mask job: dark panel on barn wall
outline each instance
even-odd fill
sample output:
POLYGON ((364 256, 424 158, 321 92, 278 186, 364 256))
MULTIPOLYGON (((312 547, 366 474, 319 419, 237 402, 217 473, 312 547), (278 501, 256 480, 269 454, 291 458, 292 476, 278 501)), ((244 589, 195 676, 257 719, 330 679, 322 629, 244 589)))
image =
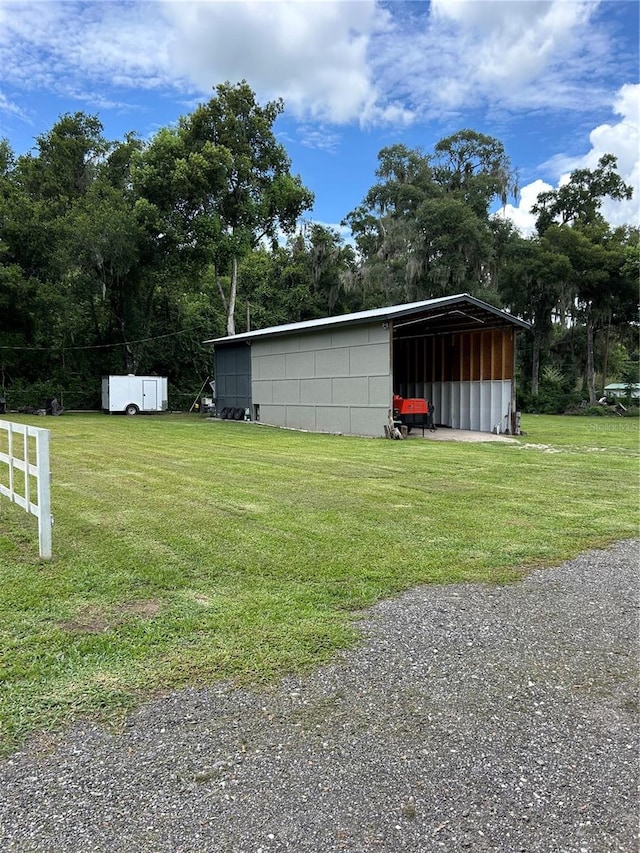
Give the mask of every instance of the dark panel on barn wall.
POLYGON ((252 408, 251 393, 251 347, 244 343, 235 345, 216 347, 215 352, 216 408, 219 414, 224 408, 243 409, 252 408))

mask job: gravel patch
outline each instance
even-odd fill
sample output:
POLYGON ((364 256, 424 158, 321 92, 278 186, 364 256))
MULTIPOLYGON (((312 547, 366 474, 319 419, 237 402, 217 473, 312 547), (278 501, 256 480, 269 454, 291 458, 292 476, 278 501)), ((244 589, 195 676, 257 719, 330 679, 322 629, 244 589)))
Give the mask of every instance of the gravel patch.
POLYGON ((0 764, 0 851, 175 853, 371 852, 475 851, 593 853, 638 851, 638 593, 640 542, 630 540, 502 586, 479 584, 420 587, 371 608, 365 615, 360 645, 306 678, 286 679, 269 690, 247 691, 226 684, 210 689, 179 691, 140 707, 118 734, 85 722, 52 739, 38 739, 0 764))

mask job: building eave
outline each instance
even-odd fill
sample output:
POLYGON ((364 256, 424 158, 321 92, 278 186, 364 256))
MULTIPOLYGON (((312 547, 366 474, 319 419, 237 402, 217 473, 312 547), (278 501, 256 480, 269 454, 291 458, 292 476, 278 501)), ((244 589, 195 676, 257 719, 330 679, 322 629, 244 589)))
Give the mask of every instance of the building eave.
POLYGON ((468 294, 460 294, 347 314, 281 325, 234 335, 205 340, 204 344, 221 345, 237 344, 245 342, 249 344, 254 340, 275 336, 321 331, 333 328, 372 322, 393 322, 399 319, 423 316, 428 323, 430 314, 440 309, 449 309, 465 305, 501 322, 506 325, 511 324, 522 329, 531 329, 529 323, 468 294))

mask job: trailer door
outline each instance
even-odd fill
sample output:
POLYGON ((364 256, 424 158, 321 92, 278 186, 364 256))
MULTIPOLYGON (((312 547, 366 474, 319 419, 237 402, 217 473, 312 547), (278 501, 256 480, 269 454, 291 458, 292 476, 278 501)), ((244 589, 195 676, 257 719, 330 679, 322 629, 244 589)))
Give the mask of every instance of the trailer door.
POLYGON ((143 380, 143 411, 155 411, 158 409, 157 388, 157 384, 156 380, 143 380))
POLYGON ((110 396, 109 391, 110 377, 102 377, 102 383, 101 404, 102 410, 106 412, 110 410, 110 396))

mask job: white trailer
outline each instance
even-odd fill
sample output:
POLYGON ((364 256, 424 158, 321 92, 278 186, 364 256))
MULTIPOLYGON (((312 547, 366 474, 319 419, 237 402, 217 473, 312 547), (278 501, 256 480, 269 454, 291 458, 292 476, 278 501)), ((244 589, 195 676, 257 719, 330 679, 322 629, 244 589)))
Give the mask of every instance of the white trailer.
POLYGON ((113 375, 102 378, 102 410, 106 413, 122 412, 128 415, 135 415, 141 412, 159 412, 168 410, 167 378, 155 376, 138 376, 131 374, 127 375, 113 375))

